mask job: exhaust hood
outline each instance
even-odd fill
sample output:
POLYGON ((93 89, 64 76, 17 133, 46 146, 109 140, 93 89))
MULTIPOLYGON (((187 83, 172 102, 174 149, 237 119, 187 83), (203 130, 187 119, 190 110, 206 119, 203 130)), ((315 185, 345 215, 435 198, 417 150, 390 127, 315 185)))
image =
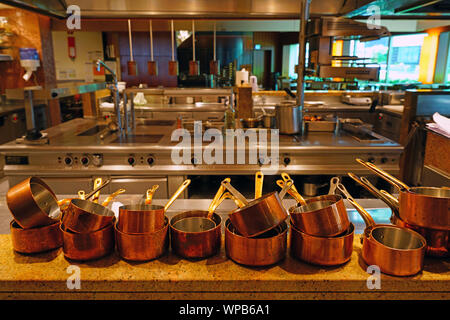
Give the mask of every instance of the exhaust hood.
POLYGON ((62 19, 68 16, 66 12, 67 10, 67 5, 65 0, 0 0, 0 2, 10 6, 19 8, 45 15, 53 17, 62 19))

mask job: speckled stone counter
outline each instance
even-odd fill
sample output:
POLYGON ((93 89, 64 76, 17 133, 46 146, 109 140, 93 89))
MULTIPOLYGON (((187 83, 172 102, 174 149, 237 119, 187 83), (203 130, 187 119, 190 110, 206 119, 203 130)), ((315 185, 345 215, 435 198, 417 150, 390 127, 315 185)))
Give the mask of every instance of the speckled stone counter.
POLYGON ((367 267, 360 257, 361 248, 359 235, 355 238, 352 258, 347 264, 337 267, 322 267, 314 266, 298 261, 288 254, 284 260, 274 266, 254 268, 239 265, 226 258, 224 247, 219 254, 204 260, 194 261, 182 259, 170 252, 156 260, 143 263, 134 263, 121 260, 117 252, 98 260, 84 263, 66 260, 61 249, 41 254, 30 256, 20 254, 12 251, 10 235, 0 235, 0 299, 170 299, 271 299, 450 299, 450 261, 426 258, 423 272, 413 277, 394 277, 385 275, 381 276, 381 289, 368 290, 367 280, 370 275, 365 271, 367 267), (67 269, 70 264, 80 267, 80 289, 67 289, 67 269))

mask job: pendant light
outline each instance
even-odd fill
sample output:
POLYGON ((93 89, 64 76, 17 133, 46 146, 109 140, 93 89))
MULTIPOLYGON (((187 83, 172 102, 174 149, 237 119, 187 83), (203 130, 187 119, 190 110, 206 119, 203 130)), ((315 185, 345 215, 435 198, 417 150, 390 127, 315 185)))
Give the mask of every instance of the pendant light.
POLYGON ((157 63, 158 62, 154 61, 153 48, 153 43, 152 20, 149 20, 149 24, 150 44, 150 61, 147 62, 148 70, 148 74, 152 76, 157 76, 158 72, 157 63))
POLYGON ((174 54, 174 24, 172 19, 171 21, 171 36, 172 54, 172 59, 173 60, 169 61, 169 75, 174 76, 178 76, 178 63, 175 59, 174 54))
POLYGON ((211 60, 209 64, 210 68, 210 74, 213 75, 219 75, 220 63, 217 59, 216 61, 216 21, 214 21, 213 41, 213 60, 211 60))
POLYGON ((199 67, 199 63, 200 62, 196 61, 195 54, 195 23, 193 19, 192 21, 192 30, 193 48, 193 60, 189 61, 189 75, 192 76, 198 76, 200 72, 199 67))
POLYGON ((128 73, 128 75, 133 76, 134 76, 137 74, 136 63, 134 60, 133 55, 132 38, 131 33, 131 20, 128 19, 128 23, 129 41, 130 55, 130 59, 127 63, 128 73))

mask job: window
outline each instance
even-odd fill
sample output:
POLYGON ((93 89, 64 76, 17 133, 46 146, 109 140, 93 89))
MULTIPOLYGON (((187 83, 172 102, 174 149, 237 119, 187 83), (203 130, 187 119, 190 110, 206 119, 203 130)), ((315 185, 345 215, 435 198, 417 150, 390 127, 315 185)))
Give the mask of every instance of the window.
MULTIPOLYGON (((292 79, 297 79, 297 74, 295 71, 295 66, 298 65, 299 44, 292 44, 283 46, 283 68, 282 72, 283 76, 286 76, 292 79)), ((305 66, 308 67, 309 51, 309 42, 306 45, 306 50, 305 66)))
POLYGON ((385 37, 375 40, 371 41, 363 42, 352 40, 350 44, 350 56, 356 56, 360 58, 368 58, 363 62, 371 64, 367 66, 374 66, 374 64, 380 65, 380 81, 385 81, 387 72, 387 57, 389 49, 389 37, 385 37))

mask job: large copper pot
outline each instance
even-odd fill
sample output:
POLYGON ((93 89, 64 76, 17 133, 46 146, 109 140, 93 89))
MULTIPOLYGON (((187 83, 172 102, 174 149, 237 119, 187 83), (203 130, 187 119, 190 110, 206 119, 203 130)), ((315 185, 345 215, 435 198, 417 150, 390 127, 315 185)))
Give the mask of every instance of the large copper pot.
POLYGON ((54 193, 44 181, 36 177, 30 177, 9 189, 6 196, 7 205, 16 222, 24 229, 54 224, 55 222, 59 221, 61 215, 61 211, 54 193))
POLYGON ((254 237, 245 237, 241 235, 233 225, 230 219, 227 219, 225 223, 225 247, 227 256, 232 260, 240 264, 250 266, 266 266, 274 264, 285 258, 287 247, 287 232, 288 230, 287 223, 284 221, 276 227, 261 235, 254 237))
POLYGON ((76 233, 69 230, 62 224, 60 225, 63 235, 63 251, 66 258, 73 260, 91 260, 100 258, 114 251, 115 243, 113 221, 101 229, 87 233, 76 233))
POLYGON ((291 219, 290 228, 291 226, 290 237, 290 251, 292 256, 296 258, 312 264, 327 266, 331 266, 343 264, 350 260, 353 249, 354 233, 354 226, 351 222, 348 229, 343 234, 333 237, 323 237, 310 235, 298 229, 291 219))
POLYGON ((119 230, 117 222, 115 225, 115 230, 117 249, 121 257, 127 260, 134 261, 144 261, 156 259, 162 255, 167 251, 169 244, 168 219, 165 217, 165 225, 159 230, 152 232, 137 234, 138 233, 131 234, 125 233, 119 230))
POLYGON ((114 212, 100 204, 88 200, 72 199, 61 220, 63 225, 70 231, 78 233, 90 233, 99 230, 112 223, 114 216, 114 212))
POLYGON ((37 253, 55 249, 61 247, 63 244, 63 237, 60 229, 59 222, 44 226, 25 229, 19 226, 15 220, 10 221, 10 228, 12 244, 14 250, 21 253, 31 254, 32 253, 37 253))
POLYGON ((376 265, 380 268, 381 272, 396 276, 410 276, 419 273, 423 268, 423 262, 427 244, 426 239, 415 231, 397 226, 380 224, 376 225, 373 219, 368 212, 355 201, 342 184, 337 187, 345 195, 347 199, 355 208, 362 217, 366 225, 362 238, 362 257, 367 265, 376 265))
POLYGON ((369 162, 357 159, 357 161, 379 176, 392 184, 400 190, 399 203, 400 201, 399 217, 405 222, 409 224, 437 230, 450 230, 450 189, 446 188, 424 187, 410 187, 401 181, 369 162))

